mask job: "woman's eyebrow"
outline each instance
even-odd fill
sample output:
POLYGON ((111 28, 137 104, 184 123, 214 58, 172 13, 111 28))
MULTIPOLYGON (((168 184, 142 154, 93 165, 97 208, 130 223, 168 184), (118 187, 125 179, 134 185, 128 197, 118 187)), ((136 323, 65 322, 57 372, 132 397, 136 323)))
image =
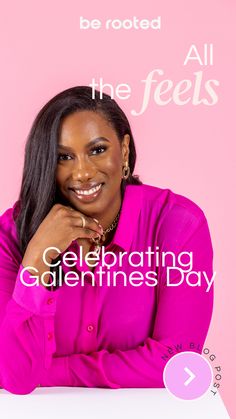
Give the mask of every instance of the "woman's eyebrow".
POLYGON ((109 139, 108 139, 105 137, 98 137, 88 142, 88 144, 86 146, 88 147, 97 143, 101 141, 110 142, 109 139))
MULTIPOLYGON (((106 137, 98 137, 90 141, 86 144, 86 147, 89 147, 101 141, 110 142, 106 137)), ((61 144, 58 144, 58 148, 60 148, 64 150, 69 150, 73 151, 73 148, 69 147, 70 146, 65 146, 61 144)))
POLYGON ((58 148, 60 148, 64 150, 69 150, 73 151, 73 149, 71 147, 62 145, 63 144, 58 144, 58 148))

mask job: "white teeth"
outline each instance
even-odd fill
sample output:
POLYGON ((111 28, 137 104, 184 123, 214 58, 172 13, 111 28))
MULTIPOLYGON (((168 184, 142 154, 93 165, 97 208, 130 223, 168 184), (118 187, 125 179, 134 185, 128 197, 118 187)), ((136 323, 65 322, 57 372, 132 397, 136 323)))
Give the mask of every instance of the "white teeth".
POLYGON ((95 187, 88 190, 75 190, 75 193, 78 195, 91 195, 98 191, 101 188, 102 184, 99 184, 99 185, 95 187))

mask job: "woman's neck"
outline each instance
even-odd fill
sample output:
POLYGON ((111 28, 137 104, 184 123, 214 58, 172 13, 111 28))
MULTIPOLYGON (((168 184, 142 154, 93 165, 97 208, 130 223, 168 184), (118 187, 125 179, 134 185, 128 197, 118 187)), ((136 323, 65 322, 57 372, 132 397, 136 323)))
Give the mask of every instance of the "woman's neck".
POLYGON ((104 214, 96 214, 92 216, 97 219, 100 225, 101 224, 102 226, 104 231, 109 228, 114 221, 118 213, 120 212, 122 203, 122 199, 121 194, 116 200, 108 209, 104 211, 104 214))

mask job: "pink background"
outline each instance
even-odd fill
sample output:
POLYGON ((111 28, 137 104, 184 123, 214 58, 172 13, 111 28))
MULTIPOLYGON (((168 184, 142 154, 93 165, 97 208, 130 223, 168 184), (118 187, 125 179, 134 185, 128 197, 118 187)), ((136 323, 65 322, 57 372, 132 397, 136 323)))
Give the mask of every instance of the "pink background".
POLYGON ((1 150, 0 181, 1 193, 0 212, 11 206, 17 198, 21 179, 24 143, 34 117, 45 102, 58 92, 75 85, 90 84, 92 77, 103 77, 104 81, 114 84, 129 83, 132 89, 131 98, 126 101, 118 100, 129 118, 135 135, 139 157, 136 171, 145 183, 169 188, 176 192, 187 196, 199 204, 207 216, 214 245, 216 278, 214 315, 206 345, 216 356, 218 364, 222 366, 221 394, 229 411, 233 411, 235 372, 235 314, 233 310, 235 295, 235 279, 232 274, 232 263, 234 259, 235 195, 235 134, 235 104, 233 94, 235 87, 235 4, 234 0, 164 1, 146 0, 141 4, 120 0, 116 11, 113 2, 102 0, 93 4, 76 0, 58 1, 40 1, 22 0, 18 2, 8 1, 2 7, 0 20, 1 36, 1 78, 0 113, 1 150), (214 78, 220 81, 218 104, 212 107, 187 105, 181 107, 173 104, 162 107, 155 105, 153 99, 143 116, 133 117, 130 113, 131 109, 139 110, 143 91, 143 80, 154 67, 164 70, 164 78, 172 79, 176 83, 184 78, 194 79, 192 72, 202 70, 206 79, 214 78), (79 30, 79 15, 91 19, 128 18, 135 17, 152 19, 162 15, 162 31, 148 30, 79 30), (188 50, 193 42, 201 49, 204 43, 214 43, 214 67, 199 66, 196 62, 183 67, 183 63, 188 50))

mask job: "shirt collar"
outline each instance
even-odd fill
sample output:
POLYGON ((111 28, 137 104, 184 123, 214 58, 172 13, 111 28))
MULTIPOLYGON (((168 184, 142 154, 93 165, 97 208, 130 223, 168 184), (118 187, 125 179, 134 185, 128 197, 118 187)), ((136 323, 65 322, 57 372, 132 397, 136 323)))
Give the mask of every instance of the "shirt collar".
POLYGON ((143 197, 143 190, 142 185, 127 185, 124 192, 123 203, 122 201, 121 211, 117 228, 113 239, 111 244, 115 244, 127 251, 129 251, 134 233, 137 229, 138 218, 141 208, 143 197))

